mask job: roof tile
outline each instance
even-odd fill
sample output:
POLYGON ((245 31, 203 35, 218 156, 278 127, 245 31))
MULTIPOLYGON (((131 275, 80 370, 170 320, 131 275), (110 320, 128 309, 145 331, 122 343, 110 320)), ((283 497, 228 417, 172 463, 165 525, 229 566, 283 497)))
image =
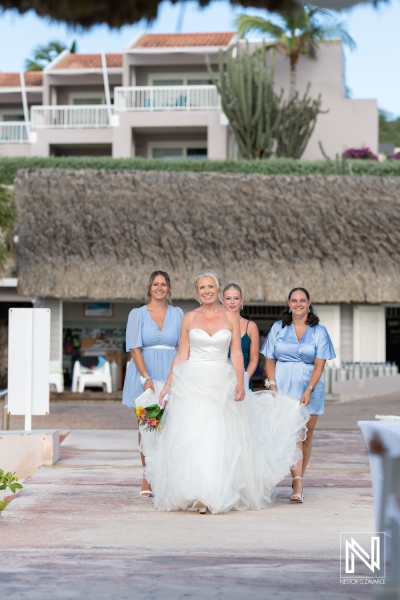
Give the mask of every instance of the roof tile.
POLYGON ((235 32, 226 32, 222 33, 175 34, 148 34, 139 39, 133 48, 181 47, 208 46, 227 46, 235 35, 235 32))
MULTIPOLYGON (((102 69, 102 63, 101 54, 80 54, 72 53, 68 55, 54 67, 54 70, 61 69, 102 69)), ((107 67, 111 68, 122 67, 122 54, 106 54, 107 67)))
MULTIPOLYGON (((0 87, 20 87, 20 73, 0 73, 0 87)), ((42 81, 43 77, 42 72, 24 72, 25 85, 28 87, 38 87, 42 86, 42 81)))

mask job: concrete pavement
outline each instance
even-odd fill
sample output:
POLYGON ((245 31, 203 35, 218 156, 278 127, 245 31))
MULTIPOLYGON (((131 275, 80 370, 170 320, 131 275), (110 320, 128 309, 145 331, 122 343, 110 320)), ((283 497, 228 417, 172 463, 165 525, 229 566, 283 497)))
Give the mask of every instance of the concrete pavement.
POLYGON ((302 506, 289 504, 289 479, 282 483, 274 506, 264 511, 232 512, 225 515, 202 515, 184 512, 164 513, 155 511, 150 500, 139 498, 141 471, 135 430, 72 430, 61 444, 61 461, 52 467, 44 467, 24 482, 24 489, 8 506, 0 520, 0 572, 2 597, 9 599, 25 598, 29 599, 164 600, 180 599, 255 600, 267 599, 290 600, 324 600, 372 598, 371 587, 361 585, 345 586, 339 583, 339 535, 341 531, 374 531, 372 494, 367 456, 361 434, 358 430, 317 430, 313 456, 305 482, 305 502, 302 506))
MULTIPOLYGON (((137 427, 134 411, 122 405, 120 400, 116 401, 105 400, 103 395, 101 400, 93 400, 97 395, 92 393, 89 401, 81 400, 65 400, 52 399, 50 403, 50 415, 41 417, 32 417, 33 429, 52 429, 57 428, 61 430, 82 429, 129 429, 137 427)), ((358 429, 357 420, 374 420, 376 414, 400 414, 400 398, 398 394, 346 403, 326 402, 324 415, 319 418, 318 429, 358 429)), ((24 429, 24 417, 10 416, 10 429, 24 429)), ((4 403, 0 403, 1 410, 4 403)))

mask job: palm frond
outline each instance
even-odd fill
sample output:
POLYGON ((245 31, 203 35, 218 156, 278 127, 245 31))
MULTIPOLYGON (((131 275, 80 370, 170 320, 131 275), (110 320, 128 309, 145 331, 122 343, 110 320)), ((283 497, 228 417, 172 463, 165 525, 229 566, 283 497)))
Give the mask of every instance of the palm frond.
POLYGON ((275 39, 279 39, 284 33, 284 29, 268 20, 258 17, 254 17, 247 15, 239 15, 235 21, 235 24, 238 29, 239 35, 244 35, 251 31, 260 33, 263 35, 267 34, 268 35, 275 39))

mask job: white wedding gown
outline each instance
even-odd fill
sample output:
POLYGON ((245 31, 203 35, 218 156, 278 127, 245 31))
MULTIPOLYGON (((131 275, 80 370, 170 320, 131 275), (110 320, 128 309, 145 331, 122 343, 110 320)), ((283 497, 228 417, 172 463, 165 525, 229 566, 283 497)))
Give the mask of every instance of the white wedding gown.
MULTIPOLYGON (((226 329, 219 330, 212 337, 200 328, 190 330, 190 356, 188 360, 175 366, 169 403, 163 417, 160 434, 147 434, 142 437, 146 459, 146 476, 151 484, 156 508, 160 510, 188 510, 198 498, 215 514, 235 510, 262 509, 271 505, 276 494, 275 487, 289 472, 298 459, 299 453, 296 442, 305 436, 308 413, 296 400, 266 391, 255 393, 247 391, 244 402, 233 401, 237 375, 227 357, 232 333, 226 329)), ((145 396, 150 404, 158 401, 158 396, 143 394, 138 400, 145 396)), ((157 384, 156 395, 160 391, 157 384)))

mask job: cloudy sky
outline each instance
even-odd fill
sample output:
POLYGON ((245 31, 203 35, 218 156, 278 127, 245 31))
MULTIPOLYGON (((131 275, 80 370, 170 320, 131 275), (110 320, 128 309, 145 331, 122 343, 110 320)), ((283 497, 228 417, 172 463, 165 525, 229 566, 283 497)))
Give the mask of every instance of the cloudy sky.
MULTIPOLYGON (((200 9, 195 2, 188 2, 183 13, 180 5, 173 6, 167 1, 162 4, 157 19, 151 24, 141 23, 134 26, 128 26, 116 31, 104 26, 95 27, 88 32, 68 29, 65 25, 59 25, 37 17, 32 12, 22 17, 10 10, 0 14, 0 72, 13 72, 23 70, 24 60, 30 56, 35 46, 55 39, 70 44, 73 39, 77 40, 79 52, 87 53, 108 52, 121 52, 138 31, 145 29, 154 33, 168 33, 181 32, 205 32, 233 30, 233 22, 236 15, 245 12, 240 7, 232 8, 226 0, 215 0, 208 8, 200 9)), ((398 57, 398 30, 400 22, 400 0, 391 0, 376 7, 361 4, 340 13, 340 18, 345 22, 350 33, 357 43, 357 49, 352 52, 345 50, 345 60, 346 82, 352 93, 352 98, 377 98, 379 107, 396 116, 400 116, 400 69, 398 57)), ((268 15, 264 12, 248 9, 246 13, 268 15)))

